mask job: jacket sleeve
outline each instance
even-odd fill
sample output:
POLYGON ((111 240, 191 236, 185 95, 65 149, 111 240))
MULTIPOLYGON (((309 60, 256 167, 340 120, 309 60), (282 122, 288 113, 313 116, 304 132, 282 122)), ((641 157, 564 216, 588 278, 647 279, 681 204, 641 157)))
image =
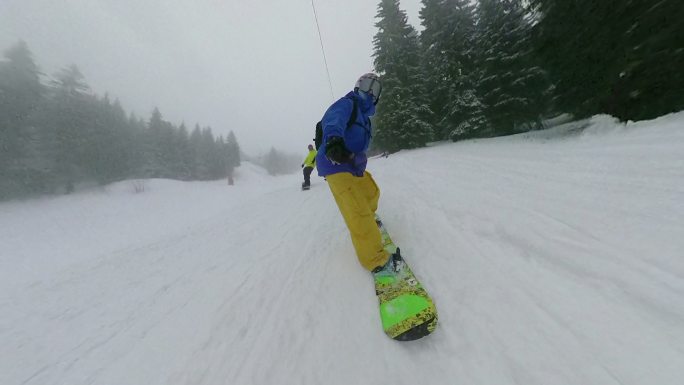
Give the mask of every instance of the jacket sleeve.
POLYGON ((328 108, 322 119, 323 131, 323 143, 326 143, 330 137, 336 136, 344 138, 346 127, 351 115, 353 107, 353 101, 346 97, 344 97, 336 102, 328 108))

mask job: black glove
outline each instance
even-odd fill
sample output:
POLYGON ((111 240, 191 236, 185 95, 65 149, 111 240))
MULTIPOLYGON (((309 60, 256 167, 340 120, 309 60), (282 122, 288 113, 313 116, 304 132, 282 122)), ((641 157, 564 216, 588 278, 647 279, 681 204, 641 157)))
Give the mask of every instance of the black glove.
POLYGON ((304 164, 301 164, 301 168, 305 167, 304 166, 304 164))
POLYGON ((326 144, 326 156, 332 163, 337 164, 341 164, 349 162, 352 159, 353 155, 345 146, 344 141, 341 137, 331 137, 326 144))

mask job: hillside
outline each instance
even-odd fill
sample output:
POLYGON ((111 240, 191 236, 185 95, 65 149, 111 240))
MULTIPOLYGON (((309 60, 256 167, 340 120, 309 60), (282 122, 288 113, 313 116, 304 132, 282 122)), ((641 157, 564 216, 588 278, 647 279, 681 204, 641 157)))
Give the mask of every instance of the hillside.
POLYGON ((343 222, 322 178, 314 178, 311 191, 300 192, 301 175, 271 177, 247 162, 237 170, 235 187, 223 181, 186 183, 164 180, 148 180, 145 192, 136 194, 129 181, 74 195, 0 204, 0 384, 16 385, 307 384, 640 384, 675 385, 684 377, 684 112, 647 122, 619 124, 605 115, 544 131, 502 138, 443 144, 371 160, 369 167, 382 191, 379 213, 413 270, 434 297, 441 319, 435 335, 408 344, 389 340, 381 331, 371 278, 357 262, 343 222))

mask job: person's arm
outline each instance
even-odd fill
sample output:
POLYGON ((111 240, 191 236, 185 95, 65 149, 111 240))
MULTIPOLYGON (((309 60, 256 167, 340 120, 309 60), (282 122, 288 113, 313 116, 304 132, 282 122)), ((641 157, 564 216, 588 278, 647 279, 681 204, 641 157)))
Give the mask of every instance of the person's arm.
POLYGON ((329 107, 322 119, 323 133, 323 143, 327 143, 331 137, 339 137, 344 138, 344 134, 353 109, 353 101, 346 97, 339 100, 329 107))
POLYGON ((348 162, 354 156, 346 147, 344 141, 344 135, 353 107, 353 101, 348 98, 342 98, 332 105, 326 112, 322 120, 323 130, 323 141, 326 145, 326 157, 333 163, 339 164, 348 162))

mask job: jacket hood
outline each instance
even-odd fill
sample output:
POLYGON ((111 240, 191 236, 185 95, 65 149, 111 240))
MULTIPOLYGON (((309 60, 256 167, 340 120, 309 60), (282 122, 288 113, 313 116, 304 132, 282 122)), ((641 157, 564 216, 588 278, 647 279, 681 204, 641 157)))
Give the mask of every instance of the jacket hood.
POLYGON ((359 95, 358 91, 352 91, 347 94, 347 97, 353 98, 357 101, 358 105, 363 113, 364 114, 369 117, 375 115, 375 106, 371 97, 365 98, 359 95))

